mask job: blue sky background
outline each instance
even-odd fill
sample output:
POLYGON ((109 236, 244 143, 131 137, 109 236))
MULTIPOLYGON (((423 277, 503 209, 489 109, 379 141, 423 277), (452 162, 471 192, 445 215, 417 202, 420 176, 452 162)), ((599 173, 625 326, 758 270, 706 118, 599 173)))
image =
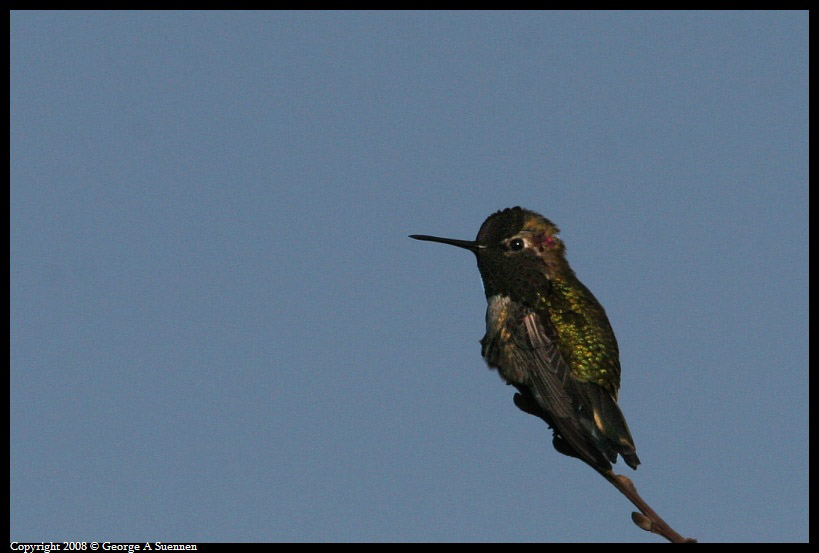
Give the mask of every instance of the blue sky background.
POLYGON ((522 204, 559 224, 573 268, 606 308, 620 343, 623 372, 620 400, 644 463, 636 473, 619 463, 646 500, 679 532, 706 541, 800 541, 808 539, 808 16, 806 12, 724 13, 44 13, 10 13, 10 529, 12 540, 241 541, 663 541, 633 526, 628 501, 584 464, 554 452, 546 425, 514 408, 512 393, 479 357, 486 301, 472 254, 408 238, 412 232, 472 239, 485 217, 501 208, 522 204))

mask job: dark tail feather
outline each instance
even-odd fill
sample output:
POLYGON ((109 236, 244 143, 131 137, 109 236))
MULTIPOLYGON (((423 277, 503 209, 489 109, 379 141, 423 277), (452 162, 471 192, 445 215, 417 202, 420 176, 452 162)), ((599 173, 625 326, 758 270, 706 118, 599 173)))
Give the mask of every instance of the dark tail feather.
POLYGON ((557 424, 551 415, 541 407, 529 389, 521 386, 516 386, 520 392, 513 397, 516 406, 524 412, 541 418, 553 431, 553 446, 559 453, 582 460, 597 470, 606 472, 612 469, 610 461, 616 460, 616 453, 610 447, 608 452, 601 451, 597 442, 593 440, 587 431, 580 427, 576 420, 571 420, 564 418, 559 419, 561 424, 557 424))
POLYGON ((632 437, 624 417, 615 400, 607 390, 593 383, 585 383, 583 386, 585 395, 588 399, 596 432, 594 432, 596 438, 601 444, 601 449, 609 449, 621 455, 623 459, 632 469, 636 469, 640 463, 632 437))
POLYGON ((619 454, 628 466, 635 470, 640 463, 627 424, 617 404, 607 391, 595 384, 584 383, 579 386, 582 390, 582 395, 587 401, 577 419, 555 418, 542 408, 530 390, 522 386, 516 386, 520 393, 514 395, 514 403, 520 410, 543 419, 554 430, 553 447, 562 454, 580 459, 600 471, 605 472, 611 469, 619 454))

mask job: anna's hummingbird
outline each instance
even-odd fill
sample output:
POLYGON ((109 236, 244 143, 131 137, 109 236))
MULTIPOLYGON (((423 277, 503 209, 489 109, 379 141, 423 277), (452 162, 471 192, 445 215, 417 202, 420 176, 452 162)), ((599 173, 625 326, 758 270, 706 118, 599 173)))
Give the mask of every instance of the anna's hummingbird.
POLYGON ((423 235, 410 235, 414 239, 439 242, 467 249, 475 253, 487 298, 486 333, 481 342, 483 356, 490 367, 497 369, 504 380, 518 389, 513 400, 520 409, 543 419, 553 430, 555 448, 561 453, 579 458, 600 472, 607 473, 619 454, 633 470, 640 464, 629 429, 616 401, 620 380, 619 348, 604 309, 589 290, 580 282, 566 260, 564 244, 558 236, 558 227, 540 214, 515 206, 494 213, 482 225, 474 242, 423 235))

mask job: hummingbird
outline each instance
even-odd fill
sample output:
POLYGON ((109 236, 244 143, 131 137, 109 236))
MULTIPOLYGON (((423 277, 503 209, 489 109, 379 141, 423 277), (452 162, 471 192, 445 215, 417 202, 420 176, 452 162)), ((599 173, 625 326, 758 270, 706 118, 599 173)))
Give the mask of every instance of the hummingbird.
POLYGON ((566 250, 556 225, 538 213, 518 207, 497 211, 484 221, 474 241, 461 240, 424 235, 410 235, 413 239, 443 243, 469 250, 476 255, 487 301, 485 336, 480 341, 483 357, 490 368, 497 370, 504 381, 518 389, 513 401, 519 409, 544 420, 553 431, 553 445, 558 452, 582 460, 600 473, 609 474, 618 455, 634 470, 640 463, 629 428, 617 402, 620 379, 620 368, 618 344, 604 309, 588 288, 580 282, 566 259, 566 250))

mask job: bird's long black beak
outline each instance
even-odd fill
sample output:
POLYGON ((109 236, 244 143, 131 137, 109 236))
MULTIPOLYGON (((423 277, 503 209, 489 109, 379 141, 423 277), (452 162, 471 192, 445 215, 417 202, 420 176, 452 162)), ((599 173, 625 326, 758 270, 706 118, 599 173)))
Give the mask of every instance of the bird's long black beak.
POLYGON ((417 240, 437 242, 451 245, 469 250, 476 253, 485 247, 474 241, 470 241, 446 238, 424 235, 410 235, 409 237, 417 240))

